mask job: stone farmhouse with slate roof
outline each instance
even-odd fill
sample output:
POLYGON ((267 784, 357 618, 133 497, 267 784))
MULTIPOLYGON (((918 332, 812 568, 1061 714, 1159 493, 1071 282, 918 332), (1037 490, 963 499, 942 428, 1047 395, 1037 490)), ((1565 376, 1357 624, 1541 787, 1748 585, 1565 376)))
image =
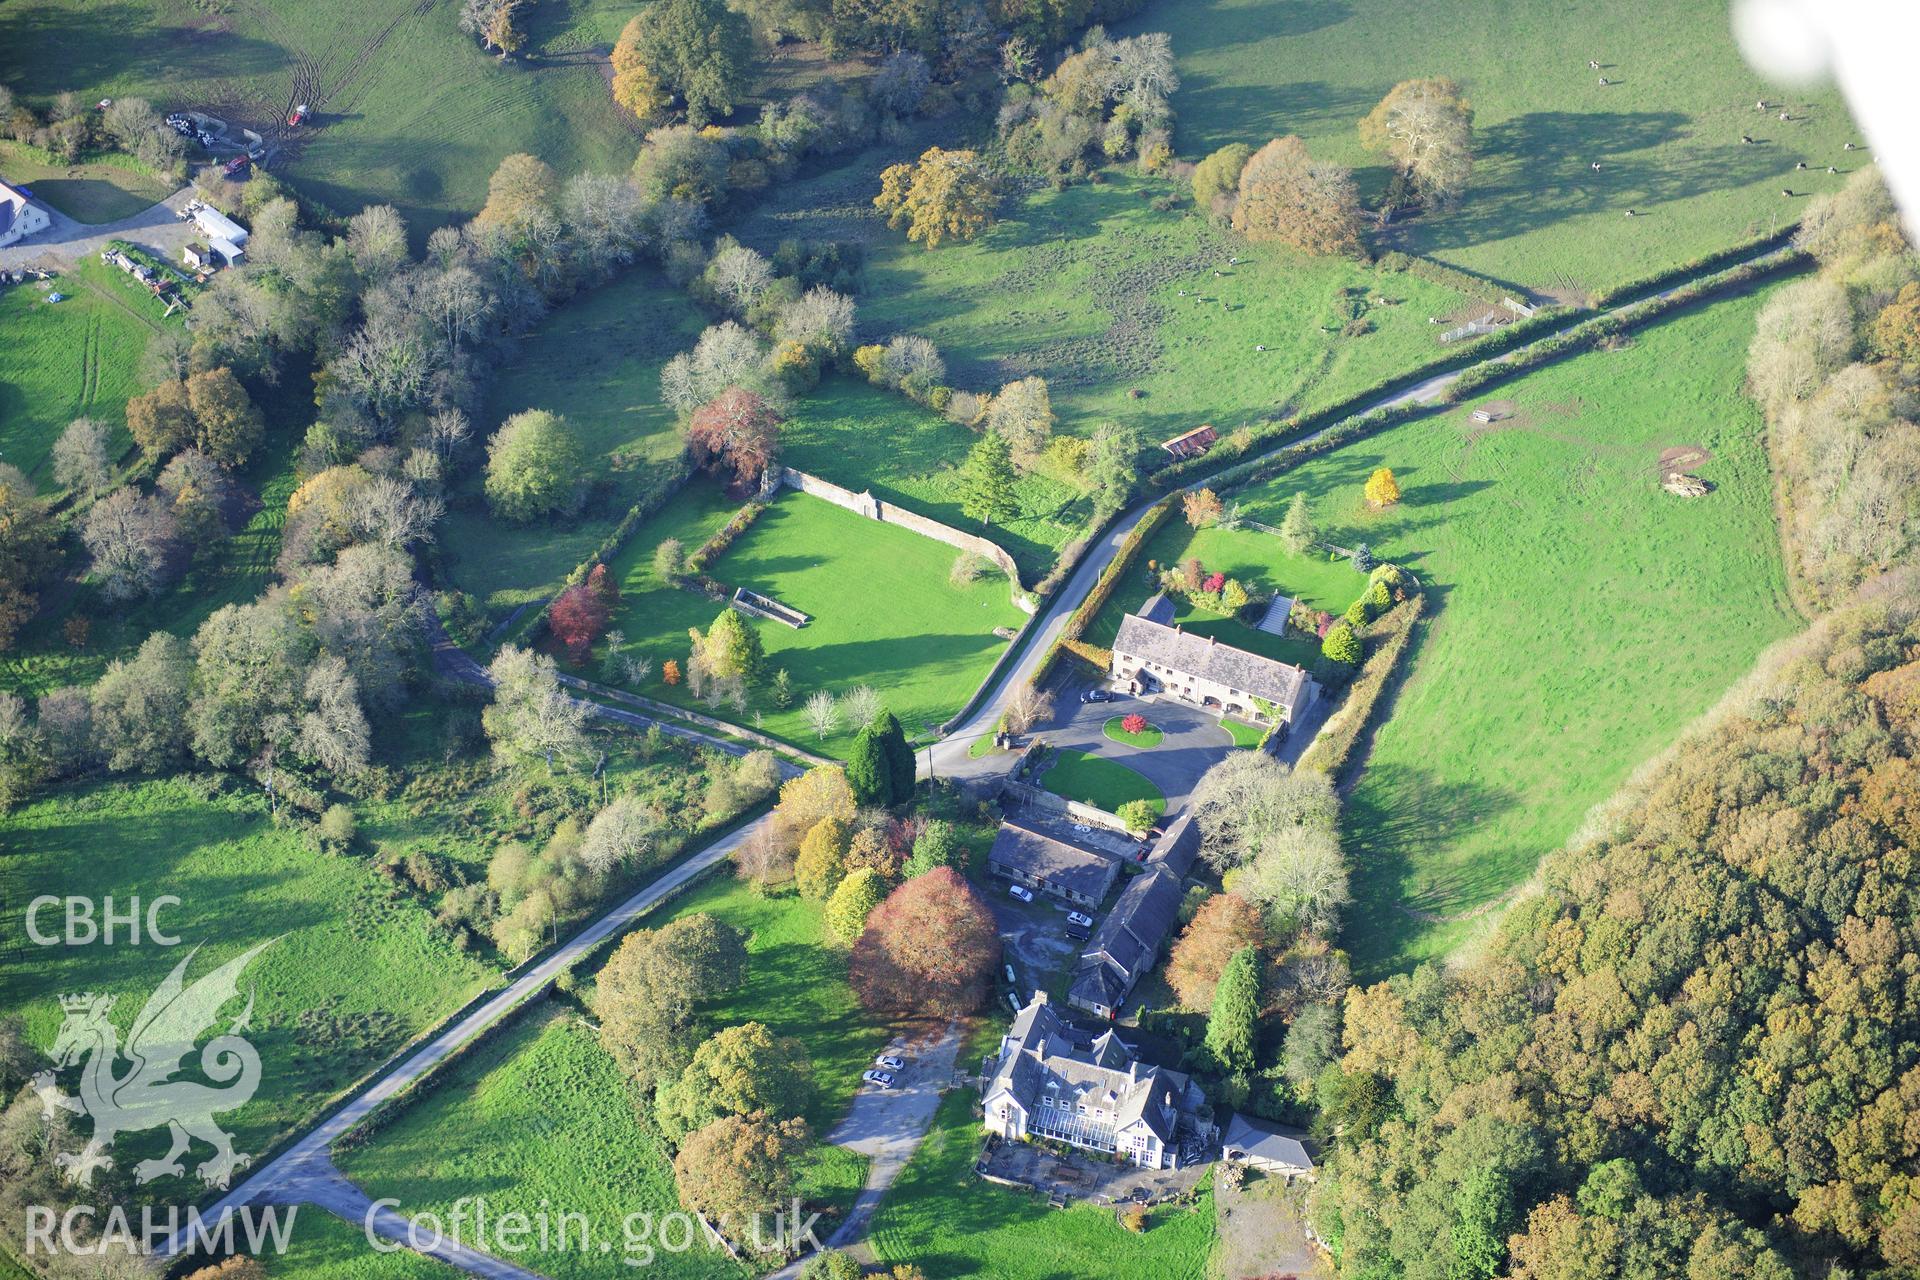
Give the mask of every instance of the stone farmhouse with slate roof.
POLYGON ((1118 860, 1008 821, 1003 821, 987 858, 990 873, 1080 906, 1096 906, 1105 898, 1121 868, 1118 860))
POLYGON ((48 214, 20 190, 0 180, 0 247, 4 247, 47 228, 51 222, 48 214))
POLYGON ((1194 1153, 1212 1133, 1202 1093, 1187 1075, 1143 1062, 1110 1029, 1091 1039, 1059 1017, 1041 989, 1015 1019, 989 1071, 983 1095, 985 1127, 1008 1140, 1051 1139, 1088 1150, 1118 1154, 1142 1168, 1175 1168, 1183 1164, 1183 1147, 1194 1153))
POLYGON ((1139 693, 1162 693, 1211 710, 1228 713, 1259 723, 1288 723, 1300 717, 1319 694, 1318 686, 1301 668, 1224 644, 1211 636, 1185 633, 1179 625, 1168 625, 1164 596, 1148 600, 1139 612, 1124 616, 1112 645, 1111 674, 1139 693))
POLYGON ((1089 942, 1078 963, 1067 995, 1069 1005, 1108 1019, 1115 1018, 1136 984, 1155 964, 1161 947, 1176 921, 1183 894, 1181 874, 1168 866, 1154 866, 1150 860, 1150 869, 1132 879, 1089 942))

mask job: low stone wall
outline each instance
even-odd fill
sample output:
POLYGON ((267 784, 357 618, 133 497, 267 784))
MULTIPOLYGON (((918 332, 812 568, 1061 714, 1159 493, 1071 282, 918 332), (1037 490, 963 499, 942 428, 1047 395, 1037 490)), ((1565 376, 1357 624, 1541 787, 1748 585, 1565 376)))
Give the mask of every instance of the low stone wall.
POLYGON ((1004 572, 1012 585, 1015 604, 1030 615, 1038 607, 1028 600, 1016 564, 1008 552, 988 539, 962 531, 878 498, 868 492, 857 493, 819 477, 790 468, 783 468, 781 484, 877 521, 895 524, 926 537, 981 556, 1004 572))
POLYGON ((1117 815, 1088 804, 1068 799, 1030 784, 1014 781, 1009 777, 1004 783, 1001 794, 1005 798, 1024 807, 1029 807, 1074 821, 1132 836, 1125 824, 1117 815))

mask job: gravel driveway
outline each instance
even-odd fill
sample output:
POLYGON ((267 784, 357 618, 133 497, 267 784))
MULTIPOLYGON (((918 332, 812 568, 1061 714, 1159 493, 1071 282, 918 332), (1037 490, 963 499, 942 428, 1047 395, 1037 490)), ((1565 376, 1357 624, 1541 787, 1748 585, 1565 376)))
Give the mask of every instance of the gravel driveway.
POLYGON ((178 211, 196 196, 190 185, 175 192, 164 201, 118 222, 91 225, 80 223, 42 203, 50 217, 50 227, 0 251, 0 269, 17 269, 31 266, 57 270, 99 252, 111 239, 124 239, 152 250, 168 262, 179 263, 182 248, 198 239, 204 239, 192 222, 179 220, 178 211))

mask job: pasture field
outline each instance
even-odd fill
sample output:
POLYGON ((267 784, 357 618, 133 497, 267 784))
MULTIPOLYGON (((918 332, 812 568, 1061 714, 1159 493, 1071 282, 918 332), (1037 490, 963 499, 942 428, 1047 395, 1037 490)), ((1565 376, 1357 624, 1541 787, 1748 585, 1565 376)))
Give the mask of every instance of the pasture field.
POLYGON ((361 1225, 344 1222, 313 1205, 299 1206, 291 1230, 289 1248, 283 1253, 264 1253, 258 1256, 268 1275, 296 1280, 458 1280, 461 1271, 403 1248, 388 1252, 377 1251, 369 1245, 361 1225))
POLYGON ((863 342, 908 332, 932 339, 946 358, 952 385, 985 393, 1016 377, 1045 376, 1062 430, 1083 435, 1107 419, 1137 425, 1152 444, 1206 421, 1227 430, 1253 419, 1316 408, 1372 386, 1440 352, 1430 318, 1460 314, 1468 299, 1448 288, 1405 273, 1385 273, 1349 260, 1306 257, 1276 246, 1249 246, 1192 211, 1190 194, 1177 210, 1155 211, 1150 198, 1185 190, 1176 184, 1114 171, 1102 181, 1008 199, 998 224, 975 240, 928 250, 909 243, 871 208, 879 170, 860 163, 784 186, 743 225, 740 237, 765 249, 794 234, 864 242, 867 256, 859 305, 863 342), (1346 337, 1346 324, 1363 318, 1371 331, 1346 337))
POLYGON ((1192 160, 1230 142, 1259 146, 1276 135, 1299 134, 1318 157, 1358 168, 1363 197, 1378 194, 1388 175, 1379 155, 1361 148, 1356 125, 1397 81, 1423 75, 1459 80, 1476 113, 1477 155, 1473 184, 1456 212, 1408 222, 1387 244, 1532 289, 1578 294, 1635 280, 1797 219, 1808 194, 1834 189, 1867 153, 1843 151, 1845 141, 1861 142, 1836 92, 1789 90, 1763 81, 1735 49, 1724 0, 1574 0, 1550 6, 1503 0, 1408 6, 1396 0, 1158 0, 1113 33, 1170 32, 1183 84, 1174 97, 1177 151, 1192 160))
MULTIPOLYGON (((801 630, 749 617, 765 645, 767 681, 751 692, 745 716, 722 706, 714 713, 753 724, 812 750, 837 756, 849 749, 857 726, 844 725, 821 741, 808 726, 803 708, 807 695, 822 689, 839 695, 860 684, 872 686, 911 736, 959 711, 1006 643, 993 634, 994 627, 1019 627, 1025 616, 1010 603, 1007 579, 996 571, 962 587, 948 581, 956 549, 894 525, 873 521, 808 495, 785 490, 707 571, 729 586, 745 586, 813 616, 801 630), (795 697, 789 708, 775 706, 768 683, 779 669, 788 670, 795 697)), ((632 691, 694 709, 706 709, 684 683, 668 687, 661 676, 668 658, 686 667, 689 627, 708 628, 725 605, 691 592, 661 587, 625 596, 610 625, 625 634, 627 652, 653 659, 653 673, 632 691)), ((648 560, 658 539, 649 529, 617 564, 626 583, 654 581, 648 560)), ((696 499, 678 495, 669 508, 691 520, 690 531, 715 513, 701 514, 696 499)), ((689 489, 711 483, 696 477, 689 489)))
MULTIPOLYGON (((589 1029, 572 1013, 556 1010, 509 1029, 459 1063, 439 1087, 362 1145, 341 1156, 340 1167, 376 1197, 396 1197, 403 1212, 436 1211, 444 1216, 462 1195, 485 1196, 490 1211, 563 1209, 587 1214, 594 1237, 622 1250, 621 1222, 632 1213, 668 1214, 679 1210, 670 1157, 650 1116, 636 1113, 633 1090, 589 1029)), ((736 880, 711 881, 647 922, 654 925, 687 912, 707 911, 751 933, 749 975, 744 988, 709 1009, 716 1028, 756 1019, 805 1043, 820 1090, 807 1118, 820 1136, 843 1114, 861 1071, 887 1037, 862 1011, 846 982, 844 955, 824 945, 820 909, 794 896, 767 899, 736 880)), ((823 1143, 810 1159, 802 1194, 808 1200, 843 1213, 865 1177, 864 1159, 823 1143)), ((697 1245, 685 1253, 659 1252, 646 1271, 672 1277, 748 1276, 753 1272, 697 1245)), ((596 1248, 589 1253, 556 1249, 521 1256, 516 1260, 558 1280, 607 1275, 607 1260, 596 1248)))
POLYGON ((37 200, 83 224, 101 224, 127 218, 166 198, 173 190, 172 186, 141 168, 132 158, 117 152, 105 152, 71 165, 28 144, 15 141, 0 141, 0 172, 10 184, 29 186, 37 200))
MULTIPOLYGON (((1198 558, 1207 572, 1221 572, 1241 582, 1253 596, 1285 594, 1311 607, 1337 614, 1345 610, 1367 585, 1366 577, 1355 572, 1345 559, 1329 559, 1324 551, 1292 556, 1276 535, 1247 527, 1194 529, 1176 515, 1157 531, 1128 570, 1126 578, 1087 627, 1087 642, 1111 648, 1122 616, 1135 611, 1159 587, 1156 570, 1198 558)), ((1219 642, 1309 668, 1319 655, 1318 642, 1293 632, 1282 638, 1197 606, 1177 594, 1168 596, 1175 607, 1175 622, 1186 630, 1216 637, 1219 642)), ((1278 527, 1278 517, 1263 509, 1258 519, 1278 527)), ((1292 491, 1287 492, 1279 513, 1283 517, 1292 491)), ((1231 507, 1236 495, 1224 498, 1231 507)))
MULTIPOLYGON (((122 1035, 174 966, 198 946, 186 976, 189 982, 258 944, 269 943, 242 974, 241 987, 255 994, 248 1037, 259 1053, 263 1080, 252 1101, 222 1119, 243 1152, 258 1153, 334 1095, 492 982, 487 966, 458 952, 418 904, 395 895, 360 858, 316 853, 301 834, 272 826, 260 795, 223 775, 189 775, 162 781, 105 783, 45 791, 8 816, 0 835, 0 923, 13 943, 0 1013, 20 1015, 29 1041, 45 1050, 60 1030, 62 994, 88 990, 115 996, 112 1018, 122 1035), (162 910, 159 920, 183 945, 31 946, 24 942, 26 905, 37 895, 74 893, 125 906, 173 894, 180 904, 162 910)), ((164 1130, 129 1136, 114 1151, 121 1167, 165 1149, 164 1130)), ((59 926, 42 911, 41 931, 59 926)))
POLYGON ((111 425, 113 451, 131 450, 132 440, 125 430, 125 402, 141 389, 136 370, 162 312, 146 298, 122 295, 110 271, 93 261, 52 281, 36 281, 0 288, 0 379, 0 458, 24 471, 45 497, 55 492, 49 457, 56 439, 74 418, 88 415, 111 425), (66 295, 58 304, 46 300, 56 290, 66 295))
POLYGON ((1030 586, 1051 569, 1065 543, 1084 533, 1093 511, 1088 496, 1050 476, 1029 472, 1018 477, 1014 493, 1022 514, 1006 524, 985 529, 962 512, 959 470, 977 435, 906 398, 851 377, 834 376, 800 403, 782 430, 782 462, 858 491, 870 490, 878 497, 968 532, 979 532, 1007 550, 1021 570, 1023 582, 1030 586))
POLYGON ((1082 751, 1062 748, 1055 753, 1053 761, 1040 777, 1040 785, 1049 792, 1112 812, 1133 800, 1146 800, 1157 814, 1164 814, 1166 806, 1165 796, 1146 778, 1120 763, 1082 751))
POLYGON ((1310 493, 1323 537, 1342 546, 1367 541, 1380 557, 1412 568, 1428 592, 1429 615, 1414 639, 1410 674, 1397 691, 1345 807, 1345 842, 1355 890, 1345 938, 1359 973, 1373 975, 1441 954, 1462 937, 1474 915, 1525 879, 1542 854, 1571 836, 1585 813, 1713 703, 1764 647, 1799 626, 1786 595, 1759 415, 1742 391, 1745 349, 1763 294, 1725 299, 1636 334, 1624 349, 1583 354, 1440 412, 1357 441, 1238 495, 1248 516, 1276 525, 1294 491, 1310 493), (1660 469, 1684 448, 1680 465, 1714 485, 1708 497, 1687 501, 1660 490, 1660 469), (1405 498, 1379 512, 1363 502, 1363 481, 1380 464, 1394 468, 1405 498), (1504 415, 1488 426, 1470 422, 1469 411, 1485 405, 1504 415))
POLYGON ((564 416, 586 452, 595 489, 587 509, 573 519, 517 526, 491 518, 481 489, 485 461, 477 456, 471 475, 451 508, 441 540, 453 582, 495 613, 551 596, 626 510, 657 482, 655 468, 680 452, 680 436, 673 411, 659 397, 659 371, 670 357, 691 346, 704 324, 689 300, 650 269, 635 269, 559 308, 521 341, 520 348, 494 379, 475 431, 490 436, 508 416, 526 409, 541 408, 564 416))
POLYGON ((983 1141, 972 1091, 960 1088, 944 1097, 926 1141, 892 1187, 873 1219, 870 1244, 881 1263, 918 1265, 931 1280, 988 1275, 1000 1280, 1049 1280, 1054 1277, 1116 1275, 1116 1259, 1125 1259, 1123 1274, 1143 1280, 1203 1280, 1216 1234, 1212 1195, 1204 1191, 1195 1205, 1168 1204, 1151 1210, 1145 1232, 1136 1235, 1119 1225, 1113 1207, 1080 1202, 1056 1211, 1037 1193, 1003 1187, 978 1179, 972 1168, 983 1141))
POLYGON ((419 241, 437 226, 473 214, 484 201, 488 178, 501 158, 516 151, 541 155, 563 175, 583 169, 624 171, 638 148, 642 130, 612 103, 594 46, 608 46, 638 6, 623 0, 589 0, 527 7, 528 48, 504 64, 458 30, 456 0, 372 0, 351 4, 306 4, 285 0, 199 6, 146 0, 101 5, 84 0, 49 0, 31 6, 9 5, 0 14, 0 80, 39 106, 62 90, 77 90, 85 100, 140 95, 164 110, 195 107, 256 128, 279 120, 294 100, 308 101, 317 114, 275 166, 302 194, 339 214, 349 214, 370 203, 394 203, 419 241))

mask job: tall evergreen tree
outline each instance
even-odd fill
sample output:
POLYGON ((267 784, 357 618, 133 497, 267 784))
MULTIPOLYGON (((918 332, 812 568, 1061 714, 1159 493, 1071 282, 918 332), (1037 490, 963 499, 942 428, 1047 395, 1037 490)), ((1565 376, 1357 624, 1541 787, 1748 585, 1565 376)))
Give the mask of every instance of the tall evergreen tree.
POLYGON ((1289 551, 1296 555, 1305 553, 1316 540, 1317 536, 1309 508, 1307 496, 1304 492, 1297 492, 1292 499, 1281 526, 1280 536, 1289 551))
POLYGON ((963 513, 988 525, 1012 519, 1019 512, 1014 492, 1015 474, 1009 444, 997 433, 989 431, 973 446, 963 466, 961 480, 963 513))
POLYGON ((872 805, 891 806, 893 783, 879 735, 873 723, 859 729, 845 767, 846 779, 857 803, 863 806, 872 805))
POLYGON ((1255 947, 1247 946, 1236 952, 1228 962, 1216 986, 1205 1037, 1206 1046, 1223 1068, 1235 1072, 1249 1072, 1254 1068, 1258 1013, 1258 977, 1255 947))
POLYGON ((890 711, 882 711, 874 723, 889 780, 891 796, 889 805, 905 804, 912 799, 917 773, 915 756, 897 719, 890 711))

